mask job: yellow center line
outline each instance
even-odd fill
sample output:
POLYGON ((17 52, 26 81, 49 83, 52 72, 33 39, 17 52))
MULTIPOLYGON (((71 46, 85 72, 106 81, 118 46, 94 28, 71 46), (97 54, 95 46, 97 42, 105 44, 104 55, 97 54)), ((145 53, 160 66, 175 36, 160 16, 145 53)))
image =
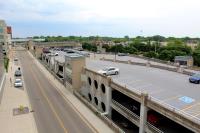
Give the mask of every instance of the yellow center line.
POLYGON ((33 69, 31 65, 30 68, 31 66, 30 72, 32 73, 33 77, 37 83, 39 87, 39 89, 41 93, 46 100, 50 107, 53 113, 58 121, 60 125, 63 129, 65 133, 68 133, 67 129, 65 128, 64 124, 58 115, 54 107, 53 106, 45 93, 42 88, 43 88, 40 84, 39 80, 37 78, 34 73, 32 69, 33 69))

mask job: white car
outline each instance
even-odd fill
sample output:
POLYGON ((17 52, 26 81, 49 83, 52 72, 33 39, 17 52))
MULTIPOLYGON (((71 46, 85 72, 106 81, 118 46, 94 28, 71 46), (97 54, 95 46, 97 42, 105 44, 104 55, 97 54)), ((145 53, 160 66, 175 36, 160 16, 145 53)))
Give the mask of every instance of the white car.
POLYGON ((109 67, 98 71, 100 73, 104 75, 118 75, 119 73, 119 68, 113 67, 109 67))
POLYGON ((17 87, 22 87, 23 85, 22 80, 20 79, 15 79, 15 81, 14 86, 17 87))

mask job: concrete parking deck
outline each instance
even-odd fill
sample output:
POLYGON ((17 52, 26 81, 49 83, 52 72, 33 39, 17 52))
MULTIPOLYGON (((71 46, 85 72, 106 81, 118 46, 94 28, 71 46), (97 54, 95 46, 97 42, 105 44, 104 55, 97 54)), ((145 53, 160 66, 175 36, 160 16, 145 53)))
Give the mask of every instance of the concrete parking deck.
POLYGON ((122 85, 135 92, 147 92, 149 95, 151 97, 167 106, 169 106, 175 109, 177 109, 184 113, 186 115, 191 116, 191 118, 196 120, 200 122, 200 85, 196 84, 191 84, 188 80, 189 76, 174 72, 159 69, 150 67, 133 65, 118 63, 105 61, 93 60, 87 60, 87 68, 97 71, 100 69, 111 66, 118 67, 120 70, 120 74, 116 76, 112 76, 113 80, 118 83, 122 85))

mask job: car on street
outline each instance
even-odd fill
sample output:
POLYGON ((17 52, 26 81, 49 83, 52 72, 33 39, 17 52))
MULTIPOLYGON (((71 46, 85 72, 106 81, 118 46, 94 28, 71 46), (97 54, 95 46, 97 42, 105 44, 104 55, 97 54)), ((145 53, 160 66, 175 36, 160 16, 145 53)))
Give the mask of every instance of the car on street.
POLYGON ((18 61, 18 58, 14 58, 14 61, 18 61))
POLYGON ((197 73, 193 75, 189 78, 189 82, 199 84, 200 82, 200 73, 197 73))
POLYGON ((15 76, 17 77, 22 75, 21 71, 19 69, 15 71, 15 76))
POLYGON ((113 67, 109 67, 98 71, 98 73, 100 73, 107 76, 110 75, 118 75, 119 73, 119 68, 113 67))
POLYGON ((23 85, 22 80, 20 79, 15 79, 15 81, 14 86, 17 87, 22 87, 23 85))

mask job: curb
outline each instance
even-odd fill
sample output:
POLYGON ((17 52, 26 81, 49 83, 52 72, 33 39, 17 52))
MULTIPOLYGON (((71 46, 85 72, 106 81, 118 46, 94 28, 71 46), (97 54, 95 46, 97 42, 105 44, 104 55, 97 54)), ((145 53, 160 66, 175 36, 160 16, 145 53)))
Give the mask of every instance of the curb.
POLYGON ((4 87, 6 79, 6 72, 5 74, 4 72, 3 77, 1 81, 0 88, 0 105, 2 100, 3 95, 4 87))

